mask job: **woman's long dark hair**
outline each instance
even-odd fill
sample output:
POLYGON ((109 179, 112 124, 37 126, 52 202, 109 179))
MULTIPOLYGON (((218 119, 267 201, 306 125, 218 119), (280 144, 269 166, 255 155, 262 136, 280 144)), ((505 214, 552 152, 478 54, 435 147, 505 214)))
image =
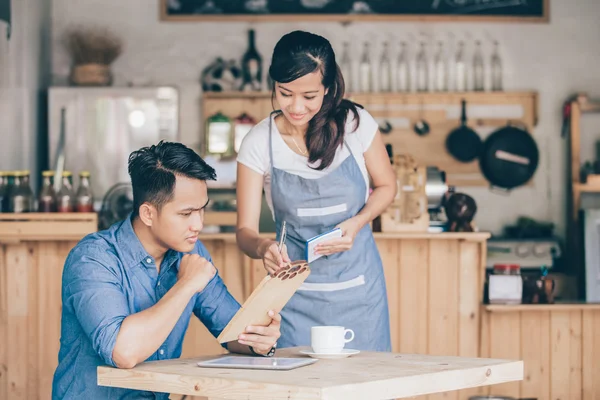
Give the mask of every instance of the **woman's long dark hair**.
MULTIPOLYGON (((320 71, 326 92, 321 109, 310 121, 305 138, 306 144, 309 153, 308 162, 313 164, 320 160, 320 164, 313 168, 320 171, 331 165, 335 156, 337 148, 343 145, 346 119, 350 110, 354 115, 356 125, 354 129, 358 128, 359 122, 358 107, 363 107, 344 98, 345 84, 339 67, 336 62, 334 52, 328 40, 318 35, 302 31, 294 31, 283 36, 275 46, 269 71, 270 78, 275 82, 282 83, 288 83, 315 71, 320 71)), ((275 97, 275 85, 272 92, 275 97)))

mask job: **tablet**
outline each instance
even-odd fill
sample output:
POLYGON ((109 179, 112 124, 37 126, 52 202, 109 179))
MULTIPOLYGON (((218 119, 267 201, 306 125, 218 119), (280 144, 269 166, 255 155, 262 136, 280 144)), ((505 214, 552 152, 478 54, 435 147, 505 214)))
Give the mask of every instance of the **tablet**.
POLYGON ((320 243, 334 238, 338 238, 342 237, 342 232, 340 228, 337 228, 319 235, 313 237, 307 240, 306 245, 306 249, 305 258, 309 264, 310 263, 322 257, 324 255, 315 255, 314 252, 315 246, 320 243))
POLYGON ((305 358, 294 358, 272 357, 254 357, 232 356, 226 356, 219 358, 196 363, 199 367, 218 368, 252 369, 273 370, 290 370, 312 364, 319 359, 305 358))

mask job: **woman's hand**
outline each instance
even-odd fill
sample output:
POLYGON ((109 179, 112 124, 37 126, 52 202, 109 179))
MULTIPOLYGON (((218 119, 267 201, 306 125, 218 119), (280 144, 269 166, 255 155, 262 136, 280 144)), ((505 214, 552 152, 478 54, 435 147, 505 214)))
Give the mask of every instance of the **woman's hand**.
POLYGON ((267 272, 272 276, 276 271, 285 266, 285 264, 291 262, 287 253, 287 249, 285 244, 283 245, 281 253, 278 248, 278 243, 272 240, 265 240, 259 247, 258 253, 262 259, 265 268, 267 272))
POLYGON ((359 217, 353 217, 336 226, 336 228, 340 228, 342 232, 342 237, 328 240, 318 244, 315 248, 315 254, 320 255, 329 255, 349 250, 352 248, 354 240, 357 234, 364 225, 359 217))

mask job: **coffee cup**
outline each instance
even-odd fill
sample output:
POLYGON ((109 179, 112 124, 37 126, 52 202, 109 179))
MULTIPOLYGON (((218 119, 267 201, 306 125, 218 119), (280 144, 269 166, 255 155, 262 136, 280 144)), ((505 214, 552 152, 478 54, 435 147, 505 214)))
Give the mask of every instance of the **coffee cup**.
POLYGON ((354 332, 350 329, 346 329, 341 326, 315 326, 311 328, 311 345, 313 352, 322 354, 329 353, 340 353, 346 344, 354 339, 354 332), (347 333, 350 333, 350 337, 346 339, 347 333))

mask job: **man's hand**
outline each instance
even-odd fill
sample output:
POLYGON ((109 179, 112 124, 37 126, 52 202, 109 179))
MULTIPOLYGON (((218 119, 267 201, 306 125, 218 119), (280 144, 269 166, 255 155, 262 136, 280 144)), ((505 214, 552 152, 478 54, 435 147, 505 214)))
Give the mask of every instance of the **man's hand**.
POLYGON ((187 254, 182 257, 179 268, 178 281, 188 284, 198 292, 204 289, 208 283, 216 275, 216 268, 206 259, 196 254, 187 254))
POLYGON ((273 311, 269 311, 269 316, 271 317, 271 321, 268 326, 248 326, 245 331, 245 333, 240 334, 238 340, 240 344, 251 346, 256 353, 264 355, 270 351, 280 337, 280 329, 281 315, 273 311))

